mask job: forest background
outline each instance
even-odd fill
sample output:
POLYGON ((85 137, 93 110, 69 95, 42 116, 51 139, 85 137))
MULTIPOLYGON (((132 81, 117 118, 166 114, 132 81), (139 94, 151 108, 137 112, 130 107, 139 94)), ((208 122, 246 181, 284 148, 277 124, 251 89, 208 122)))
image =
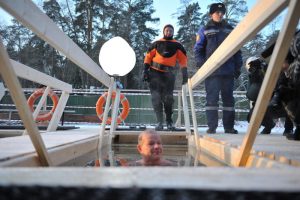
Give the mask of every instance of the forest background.
MULTIPOLYGON (((115 36, 121 36, 129 43, 136 53, 136 64, 133 70, 127 75, 119 78, 125 89, 147 89, 147 85, 142 80, 142 75, 144 55, 152 41, 160 35, 162 30, 157 29, 155 25, 160 21, 160 17, 153 17, 155 11, 152 0, 52 0, 48 0, 42 2, 39 6, 62 30, 66 34, 97 63, 99 52, 101 47, 106 41, 115 36)), ((11 23, 7 24, 0 22, 0 34, 9 54, 12 59, 73 85, 73 88, 105 88, 102 84, 87 73, 79 68, 62 54, 37 36, 17 21, 12 19, 11 23)), ((201 1, 186 0, 182 0, 175 14, 177 31, 175 34, 175 39, 181 42, 187 51, 188 61, 188 71, 190 78, 199 69, 195 67, 193 51, 193 47, 195 43, 195 36, 200 26, 205 25, 209 18, 207 6, 201 8, 201 1)), ((260 54, 278 34, 280 26, 280 16, 269 24, 266 32, 266 28, 257 34, 253 39, 243 46, 242 53, 244 62, 248 57, 260 54)), ((248 11, 247 3, 243 0, 225 0, 222 2, 227 6, 226 20, 235 27, 241 21, 248 11)), ((236 90, 241 91, 246 90, 247 86, 248 76, 246 70, 242 67, 242 74, 236 81, 236 90)), ((39 86, 36 83, 26 80, 20 79, 23 88, 34 88, 39 86)), ((178 77, 176 83, 176 89, 179 89, 181 85, 181 73, 177 73, 178 77)), ((197 89, 203 89, 202 83, 197 89)), ((114 56, 118 59, 118 55, 114 56)))

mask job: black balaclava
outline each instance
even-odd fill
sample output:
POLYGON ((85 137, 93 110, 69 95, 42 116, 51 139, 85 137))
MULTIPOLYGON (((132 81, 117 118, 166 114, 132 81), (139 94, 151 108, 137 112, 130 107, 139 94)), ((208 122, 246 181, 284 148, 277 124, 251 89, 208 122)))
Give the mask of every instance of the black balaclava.
POLYGON ((170 24, 166 24, 168 25, 165 25, 163 29, 163 33, 164 37, 163 38, 167 40, 172 40, 173 39, 174 31, 174 27, 170 24), (165 28, 166 28, 169 27, 173 29, 173 35, 169 37, 165 36, 164 32, 165 28))

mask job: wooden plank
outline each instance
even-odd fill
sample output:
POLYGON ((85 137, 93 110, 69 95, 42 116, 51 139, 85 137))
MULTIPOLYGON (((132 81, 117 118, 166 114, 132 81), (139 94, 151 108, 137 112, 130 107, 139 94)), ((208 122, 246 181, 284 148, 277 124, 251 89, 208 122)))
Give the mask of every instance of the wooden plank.
POLYGON ((177 106, 178 104, 177 109, 178 109, 177 112, 177 117, 176 121, 174 125, 176 127, 181 127, 182 125, 181 126, 181 121, 182 105, 182 101, 181 103, 182 99, 181 101, 182 97, 182 91, 179 90, 178 93, 177 99, 178 103, 177 106))
POLYGON ((0 80, 0 102, 1 100, 5 94, 5 88, 2 82, 0 80))
POLYGON ((32 82, 37 82, 44 85, 49 86, 52 88, 53 88, 69 92, 70 94, 72 91, 72 85, 69 84, 45 74, 25 65, 10 59, 11 62, 14 70, 18 77, 25 78, 23 79, 34 81, 32 82))
MULTIPOLYGON (((45 145, 48 150, 49 154, 54 165, 61 165, 69 160, 74 159, 92 151, 97 152, 98 138, 98 134, 99 126, 98 128, 74 129, 75 130, 64 131, 48 132, 41 134, 42 139, 45 141, 45 145)), ((17 137, 2 138, 0 141, 0 166, 40 166, 41 164, 38 160, 34 147, 30 141, 29 136, 21 136, 17 137)), ((107 137, 104 137, 104 140, 107 140, 107 137)))
POLYGON ((98 147, 98 151, 99 159, 101 166, 104 163, 101 148, 102 150, 102 146, 105 145, 104 141, 104 137, 107 133, 105 132, 106 122, 108 118, 108 116, 110 104, 111 99, 113 90, 114 89, 116 85, 114 77, 111 77, 110 82, 111 80, 111 84, 108 90, 108 94, 106 100, 105 107, 103 115, 103 119, 102 121, 100 130, 99 135, 99 139, 100 145, 98 147))
POLYGON ((69 97, 69 93, 65 91, 63 91, 59 99, 58 105, 57 106, 50 121, 48 126, 47 131, 55 131, 57 128, 60 120, 62 116, 69 97))
POLYGON ((33 120, 33 117, 28 105, 27 105, 25 96, 22 90, 21 86, 13 69, 10 62, 9 57, 0 38, 0 70, 2 77, 6 84, 10 92, 12 98, 19 112, 19 115, 22 120, 24 125, 28 132, 31 140, 33 144, 41 162, 43 166, 47 166, 52 165, 52 163, 45 148, 45 146, 39 134, 38 128, 33 120))
POLYGON ((76 168, 4 168, 0 170, 0 185, 5 186, 15 186, 13 185, 26 186, 65 187, 92 188, 163 188, 186 189, 220 191, 250 191, 289 192, 299 192, 300 178, 300 170, 296 169, 285 170, 279 169, 250 169, 240 168, 218 167, 207 168, 203 167, 197 167, 193 168, 189 167, 143 167, 85 168, 76 168))
MULTIPOLYGON (((287 140, 284 136, 276 134, 269 135, 257 135, 255 143, 252 149, 251 154, 256 155, 259 157, 265 158, 297 167, 300 167, 300 157, 299 153, 300 149, 299 142, 297 141, 293 141, 287 140)), ((244 134, 242 133, 234 136, 226 134, 216 134, 207 136, 205 137, 209 137, 209 140, 225 145, 228 145, 235 148, 240 149, 240 144, 243 142, 244 134)), ((247 160, 248 165, 252 165, 249 163, 253 161, 247 160)))
MULTIPOLYGON (((39 102, 33 113, 33 119, 36 120, 36 118, 37 118, 42 107, 45 103, 47 99, 48 94, 51 88, 48 86, 47 85, 46 89, 45 89, 43 94, 39 101, 39 102)), ((23 135, 27 135, 28 133, 26 129, 25 129, 23 133, 23 135)))
POLYGON ((81 49, 64 33, 62 31, 59 27, 30 0, 4 0, 0 2, 1 7, 13 16, 20 22, 25 26, 29 28, 41 38, 55 48, 61 52, 69 59, 92 76, 108 87, 110 86, 110 79, 108 75, 81 49))
POLYGON ((182 88, 182 102, 183 108, 184 120, 186 132, 190 134, 189 135, 191 134, 190 121, 188 109, 187 91, 187 87, 188 87, 186 83, 182 88))
MULTIPOLYGON (((199 135, 197 122, 197 118, 195 108, 195 106, 193 92, 192 88, 191 81, 192 80, 188 79, 188 84, 187 84, 189 92, 190 100, 191 109, 193 125, 194 129, 194 133, 195 141, 198 141, 199 135)), ((199 146, 198 142, 195 143, 197 150, 199 150, 199 146)))
MULTIPOLYGON (((236 166, 236 161, 239 155, 240 149, 229 144, 213 138, 214 137, 202 136, 199 139, 200 152, 201 151, 203 151, 217 159, 222 162, 227 164, 228 166, 232 166, 232 167, 236 166)), ((265 157, 261 157, 253 152, 249 155, 249 159, 248 159, 246 164, 245 165, 246 167, 265 168, 294 168, 295 166, 290 165, 285 162, 279 162, 279 160, 270 159, 265 157)))
POLYGON ((119 89, 115 87, 114 88, 115 93, 116 91, 115 95, 115 99, 111 102, 113 102, 112 105, 111 118, 110 135, 112 136, 114 131, 116 130, 117 124, 117 120, 119 108, 120 102, 120 89, 119 89))
POLYGON ((300 1, 290 1, 288 11, 284 25, 279 34, 269 65, 263 82, 252 115, 247 133, 241 147, 241 151, 239 156, 237 160, 236 166, 244 166, 247 162, 248 157, 252 148, 258 130, 261 123, 263 119, 264 114, 266 110, 273 92, 280 73, 283 64, 285 59, 293 37, 295 32, 296 27, 299 21, 300 11, 300 1))

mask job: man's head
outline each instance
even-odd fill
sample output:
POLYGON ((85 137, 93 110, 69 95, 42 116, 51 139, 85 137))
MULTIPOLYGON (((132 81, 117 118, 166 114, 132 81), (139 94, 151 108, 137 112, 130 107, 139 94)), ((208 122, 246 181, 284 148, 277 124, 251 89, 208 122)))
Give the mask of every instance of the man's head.
POLYGON ((164 26, 163 31, 164 39, 171 40, 173 39, 174 31, 174 27, 170 24, 168 24, 164 26))
POLYGON ((226 9, 224 4, 222 3, 214 3, 212 4, 211 4, 210 8, 209 13, 213 21, 217 22, 221 22, 223 19, 224 14, 226 13, 226 9))
POLYGON ((153 130, 145 130, 139 135, 137 149, 142 156, 145 161, 147 162, 151 162, 154 164, 156 163, 154 162, 159 162, 162 156, 163 149, 162 147, 160 135, 155 131, 153 130))

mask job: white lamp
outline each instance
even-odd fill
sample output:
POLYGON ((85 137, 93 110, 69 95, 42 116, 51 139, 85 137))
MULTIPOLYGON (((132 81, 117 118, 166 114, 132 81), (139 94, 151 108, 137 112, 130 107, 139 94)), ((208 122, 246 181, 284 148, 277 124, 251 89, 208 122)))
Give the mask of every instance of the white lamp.
POLYGON ((99 53, 99 62, 104 71, 108 74, 112 76, 123 76, 129 73, 133 68, 136 62, 136 57, 135 53, 128 43, 122 38, 120 37, 114 37, 103 44, 99 53))

